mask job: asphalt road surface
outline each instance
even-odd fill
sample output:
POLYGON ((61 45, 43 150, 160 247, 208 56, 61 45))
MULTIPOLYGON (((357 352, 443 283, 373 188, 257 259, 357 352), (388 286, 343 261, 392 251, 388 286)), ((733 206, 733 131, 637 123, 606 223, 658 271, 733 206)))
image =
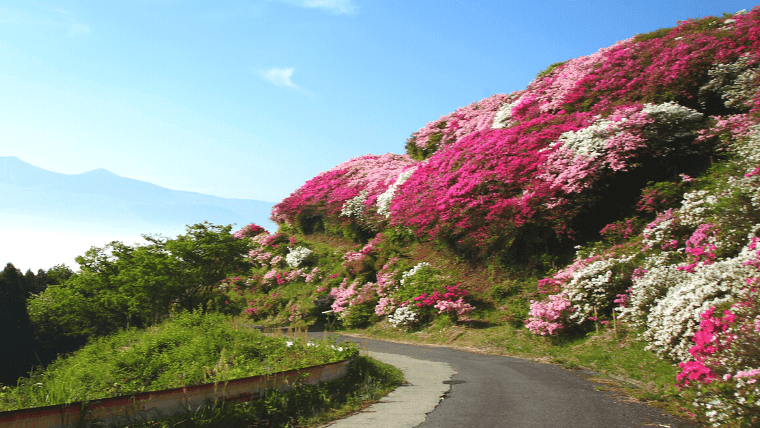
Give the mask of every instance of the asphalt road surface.
POLYGON ((341 336, 339 340, 351 340, 357 342, 362 349, 401 368, 407 377, 407 385, 402 386, 379 403, 356 415, 328 425, 332 428, 369 426, 378 427, 449 427, 570 428, 664 427, 692 428, 700 426, 676 418, 661 411, 612 393, 601 385, 587 380, 594 373, 582 371, 568 371, 556 366, 537 363, 522 359, 473 353, 442 347, 403 344, 360 338, 341 336))

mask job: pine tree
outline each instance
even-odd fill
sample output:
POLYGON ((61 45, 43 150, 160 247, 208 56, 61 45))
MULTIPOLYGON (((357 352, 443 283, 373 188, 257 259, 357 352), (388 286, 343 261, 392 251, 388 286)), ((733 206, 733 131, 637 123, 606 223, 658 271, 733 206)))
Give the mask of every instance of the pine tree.
POLYGON ((0 355, 0 383, 14 384, 18 377, 26 375, 33 365, 33 332, 27 310, 26 303, 27 291, 24 286, 24 278, 21 273, 12 263, 8 263, 0 274, 0 343, 3 343, 3 349, 0 355))

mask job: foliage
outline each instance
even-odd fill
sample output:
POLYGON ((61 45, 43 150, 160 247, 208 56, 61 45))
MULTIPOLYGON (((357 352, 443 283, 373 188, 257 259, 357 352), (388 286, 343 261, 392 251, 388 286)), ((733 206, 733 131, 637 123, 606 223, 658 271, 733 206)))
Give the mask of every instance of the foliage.
POLYGON ((0 274, 0 342, 6 350, 0 358, 0 383, 11 383, 19 376, 24 374, 30 368, 27 364, 34 345, 33 339, 32 328, 26 306, 26 298, 27 290, 25 289, 24 278, 19 270, 11 263, 7 263, 5 267, 0 274))
POLYGON ((221 297, 214 286, 230 273, 244 269, 250 265, 244 258, 249 246, 248 241, 235 238, 230 232, 232 226, 218 226, 206 223, 186 227, 186 234, 170 239, 145 235, 148 244, 131 246, 115 241, 101 248, 94 247, 76 259, 82 269, 59 285, 53 286, 29 300, 29 314, 41 335, 96 336, 113 333, 120 328, 151 325, 166 317, 173 310, 207 309, 218 304, 217 300, 221 297))
POLYGON ((135 425, 131 425, 139 428, 200 427, 236 426, 269 427, 312 426, 316 423, 323 423, 336 417, 349 414, 361 408, 367 402, 375 401, 403 383, 403 375, 397 368, 360 355, 353 361, 348 374, 345 378, 315 385, 301 385, 286 391, 268 390, 261 399, 236 405, 220 402, 195 413, 177 416, 166 420, 135 425))
POLYGON ((300 340, 268 337, 253 329, 233 328, 228 318, 220 314, 203 314, 198 311, 176 315, 163 323, 145 330, 128 329, 114 335, 96 339, 69 357, 59 359, 44 370, 35 372, 29 378, 21 379, 15 388, 6 388, 0 396, 0 408, 5 410, 67 403, 226 380, 299 368, 336 361, 352 356, 356 349, 348 345, 335 346, 329 343, 306 343, 300 340))
MULTIPOLYGON (((31 318, 50 332, 100 334, 125 326, 150 325, 169 312, 168 307, 200 308, 239 315, 260 323, 362 327, 393 334, 400 330, 461 329, 504 322, 523 331, 509 333, 523 338, 509 352, 529 346, 547 353, 573 352, 605 334, 637 336, 641 344, 626 343, 623 354, 635 348, 636 359, 681 369, 679 384, 702 418, 713 424, 756 425, 756 313, 755 308, 760 212, 760 10, 679 22, 677 26, 633 37, 586 56, 551 65, 521 91, 487 97, 428 123, 406 141, 406 154, 356 157, 314 177, 275 207, 271 216, 281 228, 272 235, 250 224, 224 240, 207 241, 219 231, 195 230, 184 240, 153 239, 146 247, 129 247, 117 242, 86 254, 82 271, 29 301, 31 318), (491 271, 477 280, 460 281, 464 271, 488 265, 491 271), (448 264, 432 256, 436 251, 451 257, 448 264), (735 329, 748 333, 740 341, 735 329)), ((664 369, 656 390, 663 394, 663 379, 676 374, 664 369)), ((561 357, 577 365, 584 357, 561 357)))

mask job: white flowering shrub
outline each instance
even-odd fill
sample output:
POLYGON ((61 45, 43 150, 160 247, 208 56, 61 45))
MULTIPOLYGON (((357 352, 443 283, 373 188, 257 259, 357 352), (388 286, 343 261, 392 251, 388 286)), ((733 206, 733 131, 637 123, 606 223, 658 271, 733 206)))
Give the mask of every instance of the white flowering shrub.
MULTIPOLYGON (((648 343, 647 347, 662 356, 681 361, 690 360, 689 349, 691 345, 691 340, 700 323, 700 316, 710 308, 733 301, 736 297, 736 292, 744 286, 753 269, 744 264, 755 255, 752 251, 745 248, 738 256, 706 265, 699 265, 690 273, 683 269, 683 265, 671 265, 653 269, 635 282, 634 290, 646 292, 647 288, 662 288, 662 283, 671 285, 664 296, 656 300, 649 310, 646 322, 646 329, 642 336, 648 343)), ((636 308, 640 309, 642 305, 636 304, 636 308)))
POLYGON ((522 98, 518 98, 518 99, 510 103, 504 103, 499 109, 493 118, 492 129, 500 129, 508 127, 510 124, 509 120, 512 114, 512 110, 522 101, 522 98))
POLYGON ((662 154, 674 151, 691 151, 691 139, 687 140, 689 144, 676 145, 672 143, 682 138, 694 136, 697 128, 703 119, 704 114, 673 102, 659 104, 646 104, 642 110, 651 121, 642 131, 642 135, 647 141, 648 150, 654 150, 662 154))
POLYGON ((716 196, 705 190, 698 190, 691 192, 685 193, 683 197, 682 205, 679 211, 679 218, 682 223, 689 226, 696 226, 703 223, 706 223, 713 213, 718 200, 716 196))
POLYGON ((390 204, 398 187, 408 180, 417 168, 417 166, 410 168, 400 174, 396 181, 384 192, 378 196, 376 202, 378 215, 379 214, 389 219, 390 216, 390 204))
POLYGON ((752 98, 756 95, 757 85, 753 84, 760 76, 760 72, 758 69, 758 63, 750 64, 751 54, 748 53, 733 63, 727 64, 716 64, 707 72, 711 80, 699 89, 699 93, 700 103, 705 106, 708 94, 713 93, 719 96, 723 100, 725 107, 743 110, 752 107, 752 98))
POLYGON ((582 268, 575 271, 570 281, 565 285, 564 290, 568 298, 574 305, 576 309, 569 319, 577 323, 582 323, 592 316, 596 317, 600 309, 610 308, 618 295, 626 292, 630 285, 630 278, 633 267, 632 260, 639 254, 622 254, 616 255, 611 252, 599 259, 592 261, 582 268))
POLYGON ((413 306, 401 306, 396 309, 393 314, 388 316, 388 320, 390 324, 397 328, 413 326, 418 320, 416 311, 415 311, 413 306))
POLYGON ((285 256, 285 260, 289 267, 294 268, 301 266, 313 253, 313 251, 303 246, 300 246, 293 249, 290 249, 288 254, 285 256))
POLYGON ((358 195, 346 201, 343 206, 340 214, 341 216, 350 217, 361 218, 364 211, 365 203, 368 194, 366 190, 362 190, 358 195))
POLYGON ((405 281, 410 278, 416 275, 417 273, 425 268, 429 268, 432 266, 426 262, 420 262, 411 269, 403 273, 401 278, 400 283, 402 287, 405 285, 405 281))

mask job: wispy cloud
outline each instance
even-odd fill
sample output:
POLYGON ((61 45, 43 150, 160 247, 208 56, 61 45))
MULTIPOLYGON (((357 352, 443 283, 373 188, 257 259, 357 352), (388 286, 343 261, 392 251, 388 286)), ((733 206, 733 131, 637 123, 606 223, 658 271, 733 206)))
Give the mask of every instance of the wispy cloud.
POLYGON ((87 25, 72 23, 70 28, 69 35, 69 36, 73 36, 86 34, 90 33, 91 30, 89 26, 87 25))
POLYGON ((292 78, 295 69, 292 67, 284 67, 282 68, 271 68, 262 70, 260 69, 255 71, 262 79, 276 86, 291 88, 306 93, 311 93, 311 92, 293 83, 292 78))
POLYGON ((322 9, 337 14, 351 14, 356 13, 357 9, 358 9, 353 0, 269 0, 272 1, 276 1, 301 7, 322 9))
POLYGON ((91 29, 89 25, 81 24, 74 22, 75 18, 75 15, 69 11, 64 9, 52 9, 51 11, 59 14, 65 17, 71 22, 69 29, 69 36, 75 36, 87 34, 91 32, 91 29))

